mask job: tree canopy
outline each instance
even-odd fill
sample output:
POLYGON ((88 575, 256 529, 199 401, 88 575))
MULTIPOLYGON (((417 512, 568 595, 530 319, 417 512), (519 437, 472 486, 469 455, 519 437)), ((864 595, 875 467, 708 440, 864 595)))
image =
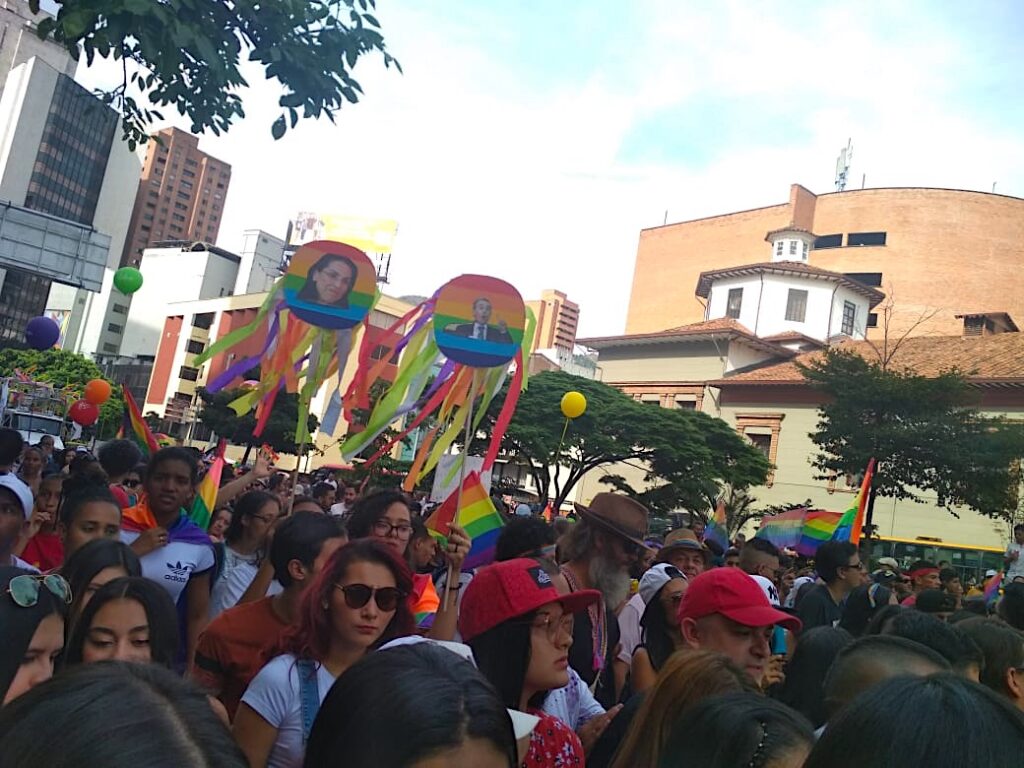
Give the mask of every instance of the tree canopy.
POLYGON ((634 488, 620 475, 609 475, 604 479, 615 487, 638 497, 657 515, 681 508, 706 516, 709 498, 714 500, 724 484, 739 489, 763 483, 771 466, 762 453, 747 443, 726 422, 698 411, 672 410, 639 403, 609 385, 559 372, 545 372, 530 378, 528 389, 523 392, 502 443, 502 452, 526 466, 542 496, 552 487, 558 507, 587 472, 624 462, 640 469, 649 488, 634 488), (569 390, 582 391, 588 402, 586 413, 571 422, 560 455, 556 455, 565 420, 558 408, 562 397, 569 390))
POLYGON ((959 371, 950 370, 928 378, 908 369, 897 369, 883 361, 868 361, 851 351, 832 348, 818 360, 800 367, 810 384, 828 397, 819 410, 819 421, 811 437, 821 451, 812 462, 821 479, 843 474, 860 475, 873 456, 877 461, 873 485, 876 494, 890 498, 920 500, 920 491, 934 491, 939 505, 947 508, 963 504, 991 517, 1004 516, 1015 508, 1020 477, 1017 463, 1024 453, 1024 428, 1003 418, 985 416, 976 408, 980 396, 959 371))
MULTIPOLYGON (((259 445, 266 443, 280 453, 298 454, 299 449, 295 437, 295 430, 298 418, 298 395, 281 391, 275 402, 262 435, 257 438, 252 435, 256 425, 255 413, 250 412, 240 417, 227 405, 243 394, 242 390, 222 390, 212 395, 204 388, 198 388, 203 405, 198 417, 202 424, 235 445, 259 445)), ((311 413, 308 418, 308 424, 311 434, 320 423, 311 413)))
MULTIPOLYGON (((267 78, 277 80, 284 92, 278 100, 283 112, 272 125, 273 138, 280 138, 303 117, 333 116, 346 102, 356 104, 363 90, 351 74, 360 56, 381 52, 385 66, 401 67, 388 52, 375 15, 375 0, 233 0, 57 0, 57 15, 39 20, 38 35, 63 45, 77 60, 83 52, 89 66, 97 56, 122 62, 123 81, 117 88, 96 94, 121 113, 124 136, 131 149, 145 141, 152 121, 164 119, 161 109, 171 107, 192 121, 191 131, 198 134, 208 129, 219 135, 245 114, 239 90, 248 85, 238 68, 242 57, 263 67, 267 78), (132 93, 142 94, 141 103, 132 93)), ((40 0, 29 0, 33 13, 39 13, 40 0)))

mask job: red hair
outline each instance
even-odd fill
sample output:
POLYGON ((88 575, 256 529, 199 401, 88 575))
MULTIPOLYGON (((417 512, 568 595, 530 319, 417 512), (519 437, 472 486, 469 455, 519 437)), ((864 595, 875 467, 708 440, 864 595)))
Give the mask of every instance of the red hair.
MULTIPOLYGON (((351 564, 359 562, 377 563, 388 568, 395 579, 396 587, 407 595, 412 595, 413 581, 411 571, 406 563, 395 555, 390 547, 373 539, 361 539, 349 543, 335 552, 310 587, 305 592, 300 603, 298 624, 286 631, 270 649, 266 660, 285 653, 321 662, 327 657, 330 648, 331 626, 328 610, 323 607, 325 602, 329 604, 332 592, 351 564)), ((395 638, 413 634, 415 625, 410 603, 408 599, 400 601, 393 617, 373 647, 378 647, 395 638)))

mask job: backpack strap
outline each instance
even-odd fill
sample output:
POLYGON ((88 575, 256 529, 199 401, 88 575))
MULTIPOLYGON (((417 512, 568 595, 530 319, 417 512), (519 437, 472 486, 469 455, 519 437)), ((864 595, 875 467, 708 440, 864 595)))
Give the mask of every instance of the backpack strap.
POLYGON ((300 659, 296 662, 298 671, 303 737, 303 745, 307 742, 312 727, 320 706, 320 701, 317 670, 317 663, 310 659, 300 659))

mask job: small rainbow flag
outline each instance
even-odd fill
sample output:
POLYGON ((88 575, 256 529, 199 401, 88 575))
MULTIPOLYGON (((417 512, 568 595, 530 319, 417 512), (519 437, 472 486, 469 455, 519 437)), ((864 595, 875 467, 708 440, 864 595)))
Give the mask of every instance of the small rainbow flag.
POLYGON ((432 579, 429 575, 416 574, 414 578, 413 596, 415 601, 412 609, 414 614, 416 625, 420 630, 427 630, 432 627, 436 613, 440 605, 440 600, 432 579))
POLYGON ((984 588, 984 596, 986 605, 991 605, 999 596, 999 592, 1003 577, 1003 572, 999 571, 996 575, 991 578, 984 588))
POLYGON ((702 538, 705 542, 711 540, 720 546, 723 551, 729 548, 729 539, 727 529, 725 500, 721 497, 717 504, 714 516, 707 524, 702 538))
POLYGON ((463 570, 471 570, 493 562, 495 545, 503 521, 490 499, 477 472, 470 472, 465 478, 462 488, 461 504, 457 514, 458 494, 457 487, 452 493, 425 522, 426 526, 435 537, 444 537, 447 533, 449 526, 457 517, 458 525, 465 529, 472 542, 470 551, 463 565, 463 570))
POLYGON ((152 456, 160 449, 153 434, 144 420, 138 407, 127 386, 122 384, 125 406, 122 425, 118 433, 118 438, 130 439, 134 441, 142 451, 144 457, 152 456))
POLYGON ((768 540, 778 548, 794 548, 800 543, 806 509, 802 507, 762 519, 755 537, 768 540))
POLYGON ((806 510, 804 516, 800 539, 796 546, 797 552, 806 557, 813 557, 820 545, 834 538, 835 532, 842 518, 840 513, 821 510, 806 510))
POLYGON ((208 528, 215 506, 225 462, 224 453, 226 446, 226 441, 222 438, 218 445, 215 458, 209 469, 197 487, 189 517, 195 524, 204 530, 208 528))
POLYGON ((837 541, 848 541, 859 546, 865 510, 867 503, 875 465, 875 459, 871 458, 869 462, 859 491, 852 504, 843 514, 839 521, 831 538, 837 541))

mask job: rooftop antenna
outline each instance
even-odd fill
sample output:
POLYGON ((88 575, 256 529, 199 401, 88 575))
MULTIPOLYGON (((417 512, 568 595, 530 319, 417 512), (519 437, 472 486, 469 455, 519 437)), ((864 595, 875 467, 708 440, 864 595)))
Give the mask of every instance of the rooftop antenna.
POLYGON ((841 192, 845 190, 853 154, 851 138, 845 148, 841 149, 837 162, 835 183, 836 187, 836 191, 841 192))

